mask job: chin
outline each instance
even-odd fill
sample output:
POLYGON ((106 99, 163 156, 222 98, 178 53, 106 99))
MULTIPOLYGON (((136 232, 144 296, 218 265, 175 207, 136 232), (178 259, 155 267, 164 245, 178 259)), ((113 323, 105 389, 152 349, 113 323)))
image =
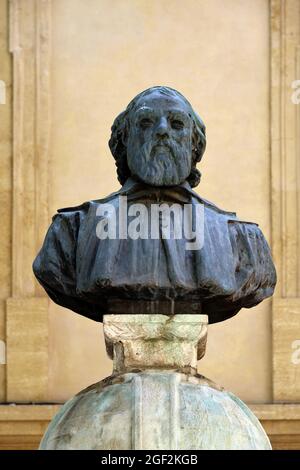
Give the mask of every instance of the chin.
POLYGON ((175 186, 180 184, 184 182, 188 176, 189 175, 185 175, 180 178, 179 176, 175 175, 170 176, 167 172, 151 173, 144 172, 143 174, 137 174, 135 175, 138 179, 147 184, 153 186, 175 186))
POLYGON ((150 152, 145 150, 148 150, 143 148, 138 152, 132 152, 131 156, 128 160, 128 165, 132 174, 141 181, 152 186, 175 186, 184 182, 189 176, 191 168, 190 156, 181 152, 179 154, 175 152, 171 153, 169 151, 165 152, 150 152))

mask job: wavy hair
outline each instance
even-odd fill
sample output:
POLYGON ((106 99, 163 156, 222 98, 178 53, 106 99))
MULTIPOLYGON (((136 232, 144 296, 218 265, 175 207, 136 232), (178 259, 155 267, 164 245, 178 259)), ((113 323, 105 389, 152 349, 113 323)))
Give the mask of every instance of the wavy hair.
POLYGON ((200 172, 196 167, 197 163, 201 160, 206 147, 206 135, 204 123, 194 110, 186 98, 179 92, 171 88, 163 86, 155 86, 145 90, 139 94, 130 102, 125 110, 116 117, 111 129, 111 136, 109 142, 109 147, 114 158, 117 169, 118 179, 122 186, 131 174, 127 161, 127 152, 126 139, 128 135, 130 124, 130 115, 134 111, 139 100, 154 91, 158 91, 162 94, 181 99, 188 107, 190 111, 189 114, 193 121, 192 146, 192 168, 187 180, 192 187, 198 186, 201 176, 200 172))

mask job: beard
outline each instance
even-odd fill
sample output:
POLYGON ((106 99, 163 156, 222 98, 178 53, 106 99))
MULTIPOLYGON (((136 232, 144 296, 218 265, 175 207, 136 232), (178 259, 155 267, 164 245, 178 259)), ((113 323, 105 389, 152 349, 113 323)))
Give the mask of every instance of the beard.
POLYGON ((185 181, 189 175, 191 170, 191 149, 186 145, 180 145, 173 140, 161 142, 151 140, 143 144, 142 146, 132 145, 128 142, 127 154, 128 164, 132 174, 147 184, 157 186, 168 186, 177 185, 185 181))

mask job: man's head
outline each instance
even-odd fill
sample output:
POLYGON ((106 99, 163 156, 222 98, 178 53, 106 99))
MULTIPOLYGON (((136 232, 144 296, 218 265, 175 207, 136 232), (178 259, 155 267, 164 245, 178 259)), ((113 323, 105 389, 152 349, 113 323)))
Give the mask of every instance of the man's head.
POLYGON ((200 161, 204 152, 206 143, 205 134, 205 127, 202 121, 192 108, 189 102, 178 92, 170 88, 157 86, 144 91, 138 95, 130 102, 125 111, 116 118, 112 127, 112 132, 109 144, 112 153, 116 161, 119 181, 123 184, 129 176, 133 176, 150 185, 159 186, 170 186, 179 184, 186 180, 194 187, 200 182, 200 174, 196 167, 196 163, 200 161))

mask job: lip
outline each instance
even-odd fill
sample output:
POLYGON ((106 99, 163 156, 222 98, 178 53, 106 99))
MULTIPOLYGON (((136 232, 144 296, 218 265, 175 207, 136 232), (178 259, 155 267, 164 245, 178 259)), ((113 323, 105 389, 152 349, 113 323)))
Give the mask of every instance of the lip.
POLYGON ((169 148, 169 145, 167 144, 161 143, 157 143, 159 144, 155 144, 154 148, 158 148, 156 147, 163 148, 169 148))

